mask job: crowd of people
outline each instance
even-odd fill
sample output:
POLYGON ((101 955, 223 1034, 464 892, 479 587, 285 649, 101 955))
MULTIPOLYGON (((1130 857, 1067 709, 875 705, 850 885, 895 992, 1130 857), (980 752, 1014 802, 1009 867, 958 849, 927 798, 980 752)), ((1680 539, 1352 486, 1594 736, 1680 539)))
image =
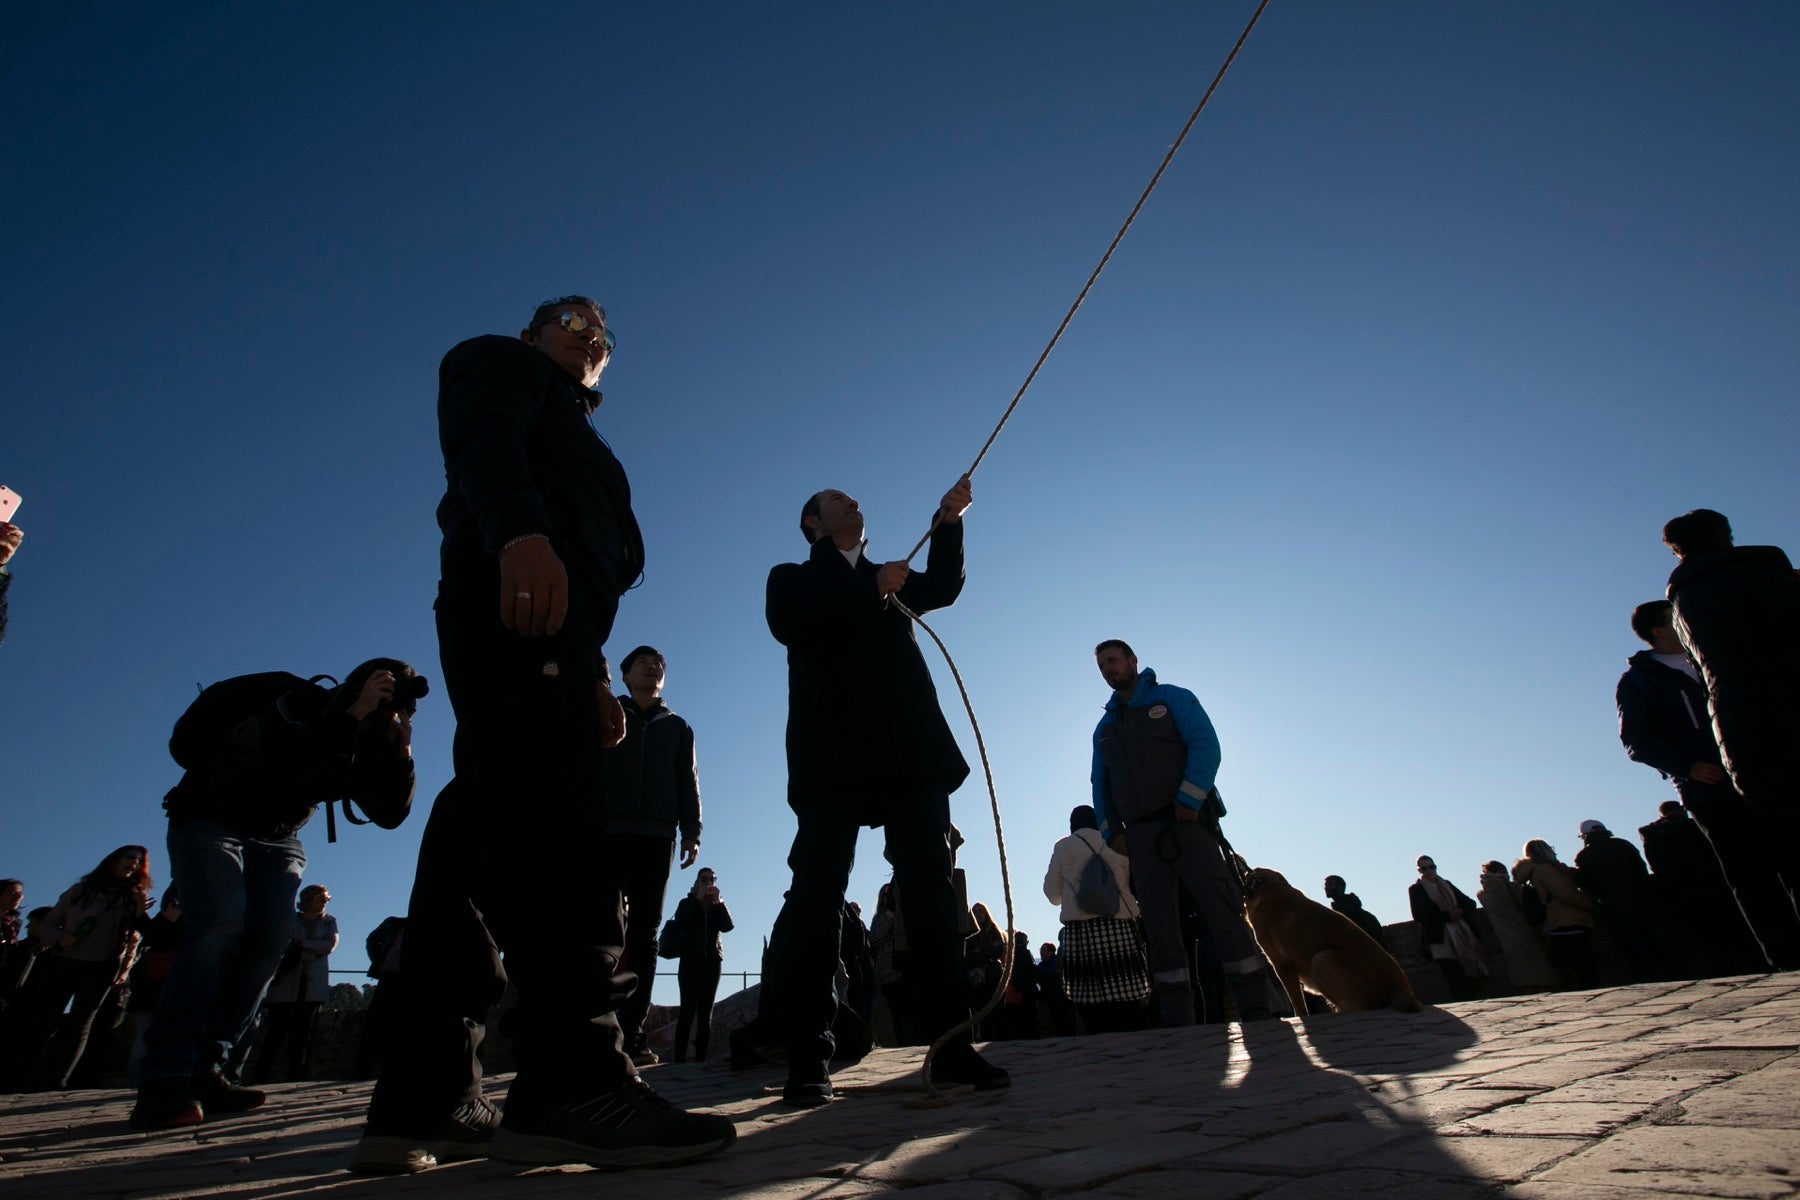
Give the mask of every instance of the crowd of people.
MULTIPOLYGON (((464 1158, 619 1168, 685 1162, 726 1149, 737 1135, 730 1119, 669 1104, 638 1073, 656 1062, 644 1026, 658 958, 677 959, 681 1002, 672 1057, 705 1056, 729 912, 707 867, 664 921, 671 872, 696 868, 703 830, 693 730, 663 700, 666 660, 644 645, 622 658, 619 695, 603 646, 646 557, 625 470, 595 427, 599 380, 617 345, 600 304, 572 294, 536 306, 518 337, 478 336, 451 348, 439 370, 438 429, 446 473, 436 630, 455 728, 452 778, 430 806, 407 910, 368 942, 377 987, 362 1059, 379 1070, 353 1170, 405 1174, 464 1158), (513 1079, 503 1111, 485 1096, 479 1052, 490 1017, 510 981, 513 1079)), ((1159 679, 1122 639, 1100 641, 1093 661, 1110 695, 1092 737, 1090 792, 1052 852, 1043 887, 1063 926, 1038 952, 965 894, 949 800, 969 774, 916 641, 915 616, 954 604, 965 586, 964 523, 973 489, 964 475, 938 501, 923 568, 868 559, 861 505, 836 487, 812 492, 799 507, 805 558, 770 570, 764 615, 788 659, 787 798, 795 820, 790 883, 764 955, 759 1010, 731 1051, 784 1064, 783 1104, 806 1109, 834 1099, 831 1071, 885 1002, 898 1041, 943 1043, 931 1062, 933 1086, 1001 1090, 1012 1077, 973 1043, 1081 1029, 1091 1033, 1289 1016, 1300 995, 1277 980, 1245 917, 1244 866, 1225 837, 1218 734, 1194 692, 1159 679), (845 894, 861 829, 880 829, 892 875, 868 927, 845 894)), ((248 1079, 306 1076, 308 1037, 339 936, 323 885, 301 886, 307 858, 299 833, 314 813, 397 828, 413 807, 412 721, 430 685, 408 662, 375 657, 337 680, 265 671, 207 687, 176 723, 169 748, 183 774, 166 796, 170 885, 154 918, 150 851, 123 845, 49 907, 21 917, 22 887, 0 880, 5 1020, 0 1076, 13 1086, 67 1087, 108 1003, 141 1026, 131 1124, 148 1131, 178 1129, 266 1103, 248 1079), (267 1029, 262 1056, 246 1062, 259 1024, 267 1029)), ((1674 779, 1679 799, 1644 835, 1654 878, 1631 846, 1590 820, 1572 866, 1536 839, 1512 868, 1487 862, 1473 900, 1423 856, 1408 900, 1425 949, 1455 995, 1473 995, 1498 962, 1517 987, 1593 984, 1598 930, 1640 979, 1681 971, 1671 919, 1691 916, 1688 939, 1730 970, 1726 916, 1741 922, 1760 967, 1800 966, 1792 865, 1773 856, 1800 817, 1800 669, 1790 632, 1800 617, 1800 577, 1774 547, 1734 547, 1723 516, 1701 509, 1669 523, 1663 539, 1681 559, 1661 608, 1642 606, 1631 625, 1650 646, 1619 683, 1620 734, 1629 754, 1674 779)), ((1325 886, 1335 908, 1375 940, 1384 932, 1337 876, 1325 886)), ((0 598, 19 535, 0 528, 0 598)))

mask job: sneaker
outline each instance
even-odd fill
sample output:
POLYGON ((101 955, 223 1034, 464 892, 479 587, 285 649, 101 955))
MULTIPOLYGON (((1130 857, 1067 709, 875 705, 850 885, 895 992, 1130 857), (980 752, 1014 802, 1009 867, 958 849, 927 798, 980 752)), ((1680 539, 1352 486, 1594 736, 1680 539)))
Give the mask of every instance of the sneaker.
POLYGON ((263 1091, 232 1083, 220 1071, 214 1070, 191 1077, 191 1086, 194 1097, 206 1111, 219 1115, 246 1112, 260 1107, 267 1098, 263 1091))
POLYGON ((672 1165, 694 1161, 722 1150, 736 1139, 735 1125, 723 1116, 682 1111, 635 1078, 605 1094, 582 1102, 536 1112, 522 1111, 510 1102, 488 1152, 492 1160, 533 1165, 585 1164, 605 1168, 672 1165))
POLYGON ((825 1105, 836 1099, 828 1071, 828 1065, 824 1063, 803 1063, 796 1060, 790 1062, 787 1081, 783 1090, 782 1100, 786 1106, 796 1108, 811 1108, 825 1105))
POLYGON ((165 1130, 197 1125, 204 1121, 204 1109, 194 1097, 190 1080, 182 1077, 143 1080, 138 1087, 136 1102, 129 1117, 131 1126, 143 1130, 165 1130))
POLYGON ((1010 1087, 1011 1080, 1008 1072, 990 1063, 970 1046, 964 1044, 947 1046, 934 1057, 932 1065, 932 1083, 939 1087, 971 1086, 977 1091, 999 1090, 1010 1087))
POLYGON ((381 1134, 365 1129, 350 1164, 352 1172, 371 1174, 413 1174, 447 1163, 485 1157, 501 1118, 498 1110, 482 1096, 459 1106, 434 1137, 423 1138, 381 1134))

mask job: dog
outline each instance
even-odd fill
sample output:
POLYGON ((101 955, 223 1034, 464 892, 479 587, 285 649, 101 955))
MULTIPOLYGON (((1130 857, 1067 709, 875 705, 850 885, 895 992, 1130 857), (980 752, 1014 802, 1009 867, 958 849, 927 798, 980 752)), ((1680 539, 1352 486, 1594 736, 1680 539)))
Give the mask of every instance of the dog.
POLYGON ((1372 1011, 1387 1008, 1410 1013, 1422 1010, 1398 962, 1350 919, 1305 896, 1275 870, 1256 867, 1245 875, 1245 914, 1259 944, 1286 991, 1297 1015, 1306 1013, 1304 989, 1322 995, 1336 1012, 1372 1011))

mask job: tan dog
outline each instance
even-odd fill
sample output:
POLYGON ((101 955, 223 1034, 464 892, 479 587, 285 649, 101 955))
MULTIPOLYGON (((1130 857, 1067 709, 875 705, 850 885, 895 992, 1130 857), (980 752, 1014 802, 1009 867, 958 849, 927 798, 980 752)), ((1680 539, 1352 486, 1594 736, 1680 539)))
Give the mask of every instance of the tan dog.
POLYGON ((1351 920, 1302 894, 1271 868, 1251 869, 1244 885, 1246 917, 1261 948, 1280 979, 1298 1015, 1306 1014, 1303 988, 1321 995, 1339 1012, 1372 1011, 1390 1007, 1403 1012, 1419 1012, 1421 1007, 1397 961, 1351 920))

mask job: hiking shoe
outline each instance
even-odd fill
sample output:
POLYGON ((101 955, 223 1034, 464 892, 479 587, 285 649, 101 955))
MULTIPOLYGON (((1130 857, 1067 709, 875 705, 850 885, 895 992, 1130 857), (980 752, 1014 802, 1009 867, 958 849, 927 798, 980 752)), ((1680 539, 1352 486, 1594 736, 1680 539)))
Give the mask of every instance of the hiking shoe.
POLYGON ((194 1097, 190 1080, 184 1077, 145 1079, 138 1087, 136 1101, 128 1120, 133 1127, 149 1131, 174 1129, 201 1124, 204 1119, 204 1109, 194 1097))
POLYGON ((970 1086, 979 1091, 999 1090, 1010 1087, 1011 1080, 1008 1072, 990 1063, 970 1046, 964 1044, 947 1046, 938 1052, 932 1063, 931 1082, 938 1087, 970 1086))
POLYGON ((435 1136, 425 1138, 381 1134, 365 1128, 350 1164, 352 1172, 371 1174, 413 1174, 447 1163, 485 1157, 501 1118, 499 1110, 482 1096, 457 1108, 435 1136))
POLYGON ((589 1100, 534 1112, 508 1104, 488 1154, 495 1161, 535 1165, 585 1164, 605 1168, 672 1165, 694 1161, 724 1149, 736 1139, 735 1127, 728 1118, 712 1114, 689 1113, 666 1101, 640 1080, 632 1079, 607 1093, 589 1100))
POLYGON ((786 1106, 796 1108, 811 1108, 825 1105, 836 1099, 828 1070, 828 1063, 803 1063, 795 1059, 789 1063, 788 1076, 781 1099, 786 1106))
POLYGON ((266 1100, 266 1092, 233 1083, 218 1070, 192 1076, 191 1082, 192 1093, 206 1111, 216 1116, 250 1111, 261 1106, 266 1100))

